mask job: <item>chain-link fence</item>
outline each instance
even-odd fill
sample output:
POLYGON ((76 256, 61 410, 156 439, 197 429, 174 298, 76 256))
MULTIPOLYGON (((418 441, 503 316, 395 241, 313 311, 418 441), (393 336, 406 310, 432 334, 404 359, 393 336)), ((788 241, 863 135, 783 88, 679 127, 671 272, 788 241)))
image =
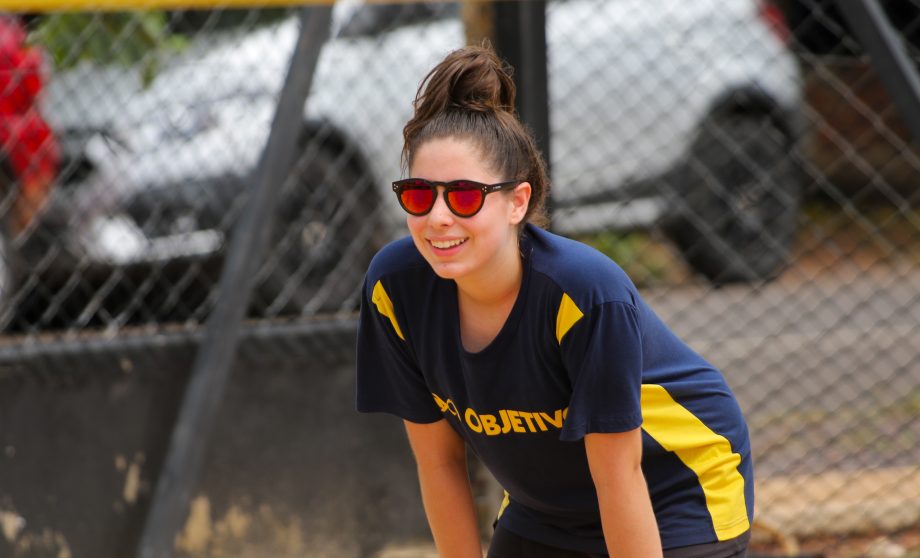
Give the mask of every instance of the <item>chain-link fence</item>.
MULTIPOLYGON (((920 156, 867 56, 831 0, 748 1, 612 0, 549 0, 546 11, 553 229, 595 245, 623 266, 667 323, 724 372, 740 400, 752 432, 758 481, 756 549, 850 557, 888 551, 920 554, 920 198, 920 156)), ((164 355, 197 344, 217 300, 217 284, 241 217, 247 211, 300 24, 294 8, 51 13, 0 18, 0 110, 3 156, 0 310, 5 333, 0 343, 0 386, 60 385, 77 359, 98 369, 160 367, 164 355)), ((275 202, 268 248, 260 258, 240 351, 245 362, 336 362, 351 359, 357 294, 369 259, 384 243, 406 232, 388 182, 400 177, 401 130, 420 79, 447 51, 489 35, 489 2, 374 5, 342 0, 334 7, 331 36, 321 52, 304 110, 284 116, 298 125, 297 159, 275 202)), ((920 3, 884 3, 909 53, 917 58, 920 3)), ((9 506, 0 482, 0 513, 9 506)))

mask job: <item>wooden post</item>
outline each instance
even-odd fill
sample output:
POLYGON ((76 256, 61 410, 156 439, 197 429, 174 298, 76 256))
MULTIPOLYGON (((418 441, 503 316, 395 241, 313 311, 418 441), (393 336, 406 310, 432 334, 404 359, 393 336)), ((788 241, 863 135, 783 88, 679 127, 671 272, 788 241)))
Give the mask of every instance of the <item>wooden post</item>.
MULTIPOLYGON (((547 171, 551 174, 548 83, 546 24, 546 0, 498 0, 489 2, 492 14, 493 45, 497 53, 514 68, 513 78, 517 86, 517 109, 521 119, 530 129, 547 163, 547 171)), ((552 218, 553 203, 551 197, 547 197, 545 206, 548 217, 552 218)))
POLYGON ((465 30, 466 42, 469 45, 481 45, 485 39, 494 44, 495 30, 495 12, 492 0, 463 0, 461 7, 461 15, 465 30))

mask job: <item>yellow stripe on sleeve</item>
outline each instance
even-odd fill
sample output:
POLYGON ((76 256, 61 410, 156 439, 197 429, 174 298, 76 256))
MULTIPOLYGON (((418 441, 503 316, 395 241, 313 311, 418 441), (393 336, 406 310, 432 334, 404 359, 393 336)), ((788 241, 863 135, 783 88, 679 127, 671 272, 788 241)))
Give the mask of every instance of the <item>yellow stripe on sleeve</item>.
POLYGON ((562 339, 569 330, 583 317, 583 313, 569 296, 564 292, 557 315, 555 332, 557 340, 560 344, 562 339))
POLYGON ((395 331, 399 338, 405 341, 405 338, 400 328, 396 318, 392 302, 379 279, 374 286, 372 293, 372 301, 376 306, 379 312, 384 316, 388 317, 395 331))
POLYGON ((666 450, 675 453, 680 460, 697 475, 704 494, 715 532, 720 541, 732 539, 744 533, 750 528, 745 501, 745 480, 738 470, 742 456, 733 452, 729 441, 709 428, 698 418, 674 400, 664 387, 645 383, 641 389, 641 405, 643 416, 643 429, 666 450))

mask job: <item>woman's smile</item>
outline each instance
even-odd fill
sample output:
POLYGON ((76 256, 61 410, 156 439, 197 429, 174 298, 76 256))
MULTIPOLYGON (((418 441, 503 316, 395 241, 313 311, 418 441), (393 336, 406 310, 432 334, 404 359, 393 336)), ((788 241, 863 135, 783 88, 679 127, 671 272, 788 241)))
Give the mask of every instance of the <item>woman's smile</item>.
POLYGON ((438 251, 447 251, 458 247, 466 242, 469 238, 459 238, 455 239, 429 239, 429 244, 438 251))

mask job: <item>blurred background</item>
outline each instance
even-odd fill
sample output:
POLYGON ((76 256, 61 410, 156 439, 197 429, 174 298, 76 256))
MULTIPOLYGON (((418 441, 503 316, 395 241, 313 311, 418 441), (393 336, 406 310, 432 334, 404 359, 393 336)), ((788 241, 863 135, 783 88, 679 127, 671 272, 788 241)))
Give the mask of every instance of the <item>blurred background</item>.
MULTIPOLYGON (((523 115, 548 155, 552 179, 550 229, 592 244, 622 265, 663 320, 725 374, 750 422, 758 481, 753 551, 772 556, 920 558, 920 153, 889 88, 835 0, 571 0, 373 4, 343 0, 332 6, 329 38, 307 56, 317 63, 306 101, 275 118, 302 22, 297 4, 247 8, 219 2, 117 12, 78 3, 80 11, 16 12, 0 18, 0 556, 133 556, 148 517, 183 400, 205 345, 236 355, 213 428, 191 433, 204 462, 174 546, 178 556, 428 556, 431 552, 411 459, 398 420, 354 413, 353 351, 358 294, 369 259, 381 246, 407 232, 389 183, 400 177, 401 134, 420 80, 448 51, 487 38, 515 63, 523 115), (296 140, 285 145, 295 160, 264 179, 273 121, 286 123, 296 140), (221 296, 217 287, 235 250, 252 266, 247 282, 221 296), (266 221, 255 227, 244 220, 260 190, 272 189, 266 221), (215 336, 220 309, 233 306, 244 319, 229 337, 215 336), (240 235, 265 238, 247 253, 240 235)), ((920 1, 881 0, 887 21, 912 64, 920 60, 920 1)), ((501 494, 474 461, 470 464, 487 536, 501 494)))

